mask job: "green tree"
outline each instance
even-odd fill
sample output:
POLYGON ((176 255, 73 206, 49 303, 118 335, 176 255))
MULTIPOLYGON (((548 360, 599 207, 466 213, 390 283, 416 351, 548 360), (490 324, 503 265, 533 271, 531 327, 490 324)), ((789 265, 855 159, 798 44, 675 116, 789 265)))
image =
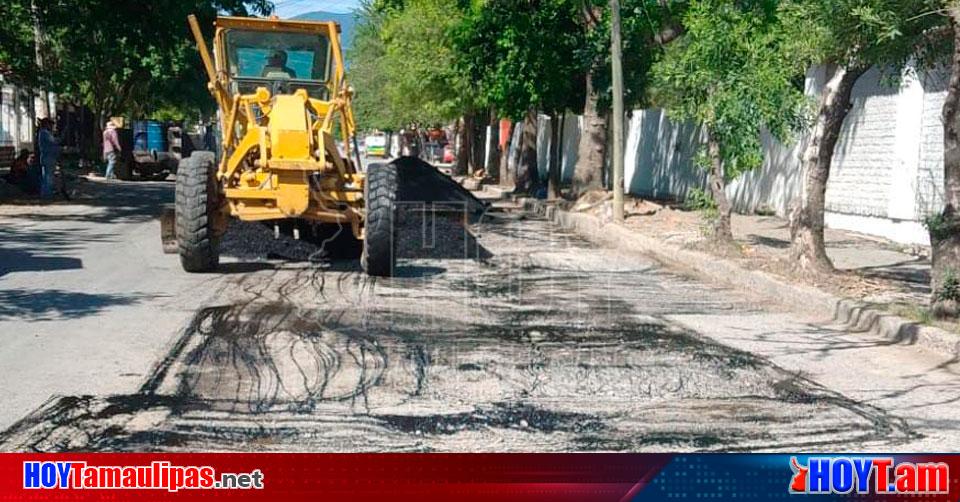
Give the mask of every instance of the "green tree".
POLYGON ((821 272, 830 272, 834 268, 826 253, 824 241, 824 215, 825 193, 834 151, 845 119, 851 107, 851 93, 858 78, 873 66, 878 66, 897 75, 908 59, 917 56, 923 38, 932 26, 942 22, 937 16, 922 16, 923 12, 929 9, 930 0, 795 0, 784 3, 780 10, 781 24, 785 30, 785 52, 803 67, 820 64, 829 71, 828 79, 819 96, 816 115, 802 159, 805 178, 802 198, 792 217, 792 251, 794 262, 800 269, 821 272))
MULTIPOLYGON (((496 109, 504 117, 524 121, 524 128, 521 158, 532 185, 538 183, 536 155, 536 112, 540 111, 550 114, 552 127, 552 145, 559 143, 558 118, 567 110, 579 106, 583 99, 582 64, 573 56, 584 43, 582 26, 578 23, 579 2, 570 0, 490 0, 475 7, 462 26, 457 40, 460 68, 477 87, 480 101, 496 109)), ((551 156, 552 195, 558 195, 559 162, 556 154, 551 156)))
POLYGON ((0 26, 0 71, 6 79, 25 85, 37 85, 39 77, 35 63, 35 48, 29 0, 6 0, 0 3, 0 16, 4 21, 0 26))
POLYGON ((360 127, 374 129, 393 130, 402 124, 399 114, 394 111, 390 100, 386 99, 387 73, 386 49, 381 34, 386 15, 369 2, 365 2, 357 14, 358 20, 352 46, 349 50, 347 57, 350 65, 348 78, 351 84, 357 91, 353 101, 353 107, 357 122, 360 127))
MULTIPOLYGON (((584 68, 583 74, 586 86, 585 99, 582 106, 583 124, 573 182, 573 193, 579 193, 601 186, 607 138, 607 118, 612 100, 609 9, 607 0, 580 0, 580 21, 585 32, 586 42, 576 53, 584 68)), ((677 39, 684 31, 680 21, 687 5, 686 0, 622 0, 621 5, 624 84, 624 102, 628 109, 649 104, 648 93, 651 66, 662 53, 662 48, 677 39)))
POLYGON ((431 125, 446 123, 462 118, 460 149, 458 160, 461 170, 480 168, 478 151, 483 145, 477 139, 476 119, 478 108, 472 84, 457 69, 456 62, 458 57, 453 40, 469 4, 459 0, 377 0, 364 4, 351 58, 351 81, 357 90, 356 107, 360 126, 392 129, 412 124, 431 125))
POLYGON ((792 63, 783 57, 783 27, 778 23, 776 1, 697 0, 691 3, 683 18, 685 33, 679 40, 666 48, 663 58, 654 64, 653 71, 657 99, 677 118, 695 121, 702 126, 707 146, 698 157, 698 164, 708 169, 710 189, 720 212, 714 223, 714 237, 718 243, 733 243, 730 225, 731 205, 725 194, 726 181, 762 165, 761 127, 765 128, 776 137, 786 140, 796 130, 803 126, 805 97, 792 78, 796 73, 792 63))
POLYGON ((926 42, 922 54, 934 55, 927 61, 936 61, 939 54, 948 54, 950 76, 942 111, 944 138, 944 206, 940 214, 930 219, 928 223, 932 249, 931 300, 934 313, 940 316, 956 316, 958 312, 958 277, 960 273, 960 0, 945 0, 929 12, 937 16, 941 11, 947 13, 945 30, 932 29, 921 39, 926 42))
POLYGON ((456 59, 453 47, 454 30, 462 20, 462 13, 456 0, 409 0, 402 9, 393 9, 382 25, 381 34, 385 49, 385 97, 390 102, 398 120, 402 123, 440 123, 454 119, 472 107, 472 96, 466 91, 469 87, 468 82, 455 66, 456 59))
POLYGON ((199 100, 205 87, 203 72, 196 71, 199 65, 194 44, 186 23, 187 14, 197 14, 207 29, 218 12, 245 15, 270 12, 272 5, 268 0, 160 0, 144 3, 116 2, 108 0, 58 0, 42 3, 41 20, 50 43, 48 61, 50 76, 54 90, 91 108, 101 125, 108 116, 133 110, 144 112, 163 105, 196 106, 208 105, 209 99, 199 100), (200 89, 195 93, 183 94, 184 87, 200 89), (191 103, 183 102, 191 97, 197 100, 191 103))

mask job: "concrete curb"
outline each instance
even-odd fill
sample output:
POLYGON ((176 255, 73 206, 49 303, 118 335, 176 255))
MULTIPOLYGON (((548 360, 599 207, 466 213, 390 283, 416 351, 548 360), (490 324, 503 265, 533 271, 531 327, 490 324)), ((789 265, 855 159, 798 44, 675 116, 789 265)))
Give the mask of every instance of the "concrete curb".
POLYGON ((825 317, 844 324, 848 329, 867 332, 880 336, 892 344, 915 345, 950 356, 960 355, 960 336, 899 317, 850 299, 838 297, 812 287, 792 284, 763 272, 746 269, 732 262, 701 252, 687 249, 639 234, 619 225, 603 223, 598 217, 587 214, 564 211, 537 199, 518 198, 524 210, 543 216, 554 223, 581 236, 592 242, 623 251, 642 253, 671 268, 687 275, 748 291, 766 298, 771 298, 791 310, 825 317))

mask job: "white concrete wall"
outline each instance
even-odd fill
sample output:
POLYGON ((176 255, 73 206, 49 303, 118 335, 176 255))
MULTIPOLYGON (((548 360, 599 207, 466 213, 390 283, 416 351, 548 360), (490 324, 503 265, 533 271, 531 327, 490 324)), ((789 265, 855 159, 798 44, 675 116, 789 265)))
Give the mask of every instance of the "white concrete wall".
MULTIPOLYGON (((563 120, 563 136, 561 146, 563 150, 561 157, 561 183, 568 183, 572 180, 577 157, 582 117, 572 114, 567 114, 563 120)), ((551 155, 550 148, 551 118, 546 115, 539 115, 538 122, 537 148, 538 152, 538 169, 542 179, 546 179, 551 155)))
POLYGON ((2 106, 0 106, 0 146, 13 146, 19 148, 29 148, 32 142, 33 132, 33 125, 30 118, 29 99, 17 87, 7 84, 1 84, 0 89, 2 93, 2 106))
POLYGON ((945 70, 924 75, 921 81, 924 93, 921 113, 919 159, 916 193, 916 216, 921 219, 941 209, 943 204, 943 131, 942 108, 946 93, 948 75, 945 70))
MULTIPOLYGON (((909 71, 894 85, 875 68, 860 78, 853 91, 853 106, 845 122, 836 149, 826 196, 827 226, 878 235, 903 243, 928 244, 928 237, 922 223, 924 217, 940 210, 942 203, 942 121, 940 112, 945 94, 946 72, 915 75, 909 71)), ((630 193, 645 197, 682 199, 691 187, 706 188, 706 174, 694 166, 694 158, 702 143, 702 136, 695 126, 673 122, 661 109, 634 110, 627 118, 625 153, 625 189, 630 193)), ((763 134, 765 159, 762 167, 729 182, 727 194, 739 212, 771 211, 785 218, 802 193, 803 183, 801 156, 807 139, 801 136, 784 145, 767 134, 763 134)), ((564 181, 570 181, 575 163, 582 118, 566 119, 564 154, 564 181)), ((538 143, 541 172, 546 173, 549 147, 549 119, 541 116, 538 143)), ((815 100, 828 76, 824 68, 814 68, 807 74, 806 93, 815 100)))
POLYGON ((694 156, 702 139, 700 129, 690 124, 676 123, 670 120, 665 112, 659 109, 636 110, 627 117, 624 174, 625 190, 633 194, 654 198, 683 198, 690 188, 706 186, 706 173, 694 166, 694 156))
POLYGON ((795 138, 787 144, 783 144, 765 131, 762 135, 762 142, 764 150, 764 162, 760 168, 742 175, 728 183, 727 193, 736 211, 750 213, 760 211, 767 212, 772 211, 783 218, 787 216, 793 203, 802 192, 803 175, 801 158, 805 144, 804 138, 795 138))

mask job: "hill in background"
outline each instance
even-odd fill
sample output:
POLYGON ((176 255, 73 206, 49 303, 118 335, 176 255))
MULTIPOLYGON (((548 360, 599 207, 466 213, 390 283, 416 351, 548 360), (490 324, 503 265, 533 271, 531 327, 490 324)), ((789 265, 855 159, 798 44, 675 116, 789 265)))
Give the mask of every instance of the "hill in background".
POLYGON ((337 13, 322 11, 314 11, 298 15, 292 18, 296 20, 323 21, 334 21, 340 24, 342 30, 341 37, 344 54, 351 45, 356 22, 356 13, 337 13))

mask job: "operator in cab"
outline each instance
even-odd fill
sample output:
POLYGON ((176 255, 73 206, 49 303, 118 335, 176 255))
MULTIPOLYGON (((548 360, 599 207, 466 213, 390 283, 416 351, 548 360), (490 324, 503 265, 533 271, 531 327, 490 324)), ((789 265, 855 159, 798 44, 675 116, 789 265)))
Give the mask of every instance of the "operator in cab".
POLYGON ((273 50, 269 56, 266 64, 263 69, 261 76, 265 78, 297 78, 295 71, 287 66, 287 53, 282 50, 273 50))

